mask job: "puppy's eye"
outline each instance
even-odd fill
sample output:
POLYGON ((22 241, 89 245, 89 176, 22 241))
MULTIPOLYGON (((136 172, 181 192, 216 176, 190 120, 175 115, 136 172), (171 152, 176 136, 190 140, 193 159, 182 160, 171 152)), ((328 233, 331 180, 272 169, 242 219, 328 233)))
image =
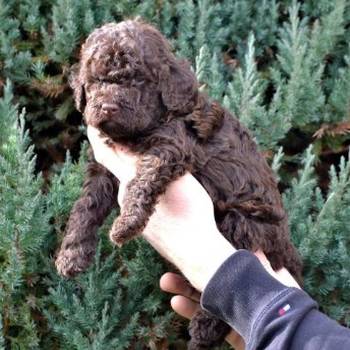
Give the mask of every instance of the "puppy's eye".
POLYGON ((120 84, 120 81, 114 78, 110 77, 102 77, 104 78, 99 78, 97 79, 99 83, 104 84, 120 84))

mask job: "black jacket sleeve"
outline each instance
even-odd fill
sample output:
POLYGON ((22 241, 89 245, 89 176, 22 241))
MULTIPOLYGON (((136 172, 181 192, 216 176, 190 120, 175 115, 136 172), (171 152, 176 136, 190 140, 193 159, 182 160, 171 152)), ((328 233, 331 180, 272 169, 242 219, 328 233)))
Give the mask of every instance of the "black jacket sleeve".
POLYGON ((335 350, 350 349, 350 330, 341 326, 317 310, 317 303, 301 290, 284 286, 267 272, 255 255, 245 250, 239 250, 226 260, 211 279, 202 294, 201 303, 202 307, 227 323, 245 338, 246 350, 268 349, 279 350, 315 350, 330 349, 335 350))

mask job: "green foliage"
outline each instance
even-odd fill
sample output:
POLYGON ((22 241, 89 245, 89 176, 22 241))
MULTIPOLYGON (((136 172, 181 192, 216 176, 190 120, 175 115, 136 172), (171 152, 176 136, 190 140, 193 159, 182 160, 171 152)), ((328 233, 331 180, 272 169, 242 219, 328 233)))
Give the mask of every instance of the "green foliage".
MULTIPOLYGON (((44 195, 41 190, 43 185, 41 174, 34 175, 35 157, 33 153, 33 146, 29 146, 28 132, 24 132, 24 112, 18 116, 16 106, 12 104, 13 97, 10 82, 5 87, 4 96, 0 101, 0 114, 3 127, 0 132, 0 286, 0 330, 0 346, 23 349, 49 348, 74 349, 129 349, 131 345, 141 348, 146 344, 154 346, 159 341, 171 335, 177 328, 173 326, 174 315, 168 311, 166 296, 159 291, 158 280, 164 268, 158 256, 150 246, 141 240, 133 242, 121 251, 112 251, 111 244, 103 238, 94 264, 87 273, 83 274, 74 280, 65 280, 58 276, 53 266, 52 255, 58 244, 56 237, 61 237, 71 208, 81 191, 86 159, 86 147, 83 147, 79 161, 74 164, 69 153, 63 166, 52 179, 48 193, 44 195)), ((110 219, 101 230, 101 236, 106 237, 107 230, 111 224, 110 219)))
POLYGON ((54 176, 51 182, 50 193, 48 199, 48 204, 53 217, 55 220, 55 228, 58 233, 63 228, 73 202, 78 199, 81 192, 85 170, 86 152, 87 144, 84 144, 82 148, 81 155, 77 163, 73 163, 70 153, 67 153, 66 160, 60 172, 54 176))
POLYGON ((327 104, 328 109, 326 114, 324 120, 329 123, 333 120, 336 121, 341 121, 349 118, 350 104, 350 45, 349 45, 347 54, 344 58, 346 65, 347 66, 338 68, 334 78, 332 90, 329 96, 328 105, 327 104))
POLYGON ((227 30, 226 35, 227 39, 236 50, 241 60, 245 53, 245 44, 249 34, 253 32, 257 41, 257 52, 259 56, 264 53, 263 51, 272 47, 276 41, 276 36, 279 26, 279 17, 283 12, 283 8, 279 1, 271 0, 252 1, 238 0, 234 1, 226 0, 222 2, 221 11, 222 23, 227 30))
MULTIPOLYGON (((222 101, 253 131, 262 149, 276 149, 290 129, 301 129, 310 137, 323 123, 332 124, 341 123, 348 118, 349 67, 347 38, 350 15, 348 0, 324 1, 305 1, 300 5, 296 0, 222 1, 205 0, 197 1, 116 1, 106 0, 96 2, 89 0, 78 1, 62 0, 51 2, 44 0, 26 1, 28 0, 1 2, 0 11, 0 72, 4 79, 9 78, 14 82, 16 95, 22 106, 26 106, 28 111, 26 118, 32 130, 33 139, 38 150, 48 156, 52 162, 62 161, 67 149, 77 149, 76 143, 81 139, 81 132, 67 81, 71 65, 77 61, 78 49, 81 43, 94 28, 104 23, 140 16, 158 26, 171 41, 178 54, 188 59, 195 65, 202 48, 209 55, 202 63, 208 74, 201 78, 204 90, 215 99, 222 101)), ((324 146, 339 149, 339 144, 330 140, 324 146)))
POLYGON ((245 125, 251 130, 253 130, 257 141, 261 148, 267 149, 275 147, 278 141, 284 137, 291 127, 291 120, 287 115, 280 113, 281 103, 281 95, 279 87, 273 97, 269 108, 264 103, 264 96, 267 86, 265 81, 258 72, 255 60, 254 40, 254 36, 251 35, 249 39, 243 67, 236 70, 234 74, 232 82, 229 83, 224 100, 224 103, 241 121, 245 125))
MULTIPOLYGON (((312 152, 312 148, 310 146, 306 151, 306 153, 302 161, 303 167, 302 171, 299 171, 299 176, 291 181, 291 188, 287 190, 284 196, 284 204, 289 217, 289 224, 293 239, 295 244, 299 246, 301 245, 301 241, 303 237, 308 236, 310 227, 308 220, 310 211, 314 204, 314 198, 313 193, 317 183, 314 174, 314 168, 315 156, 312 152)), ((318 191, 318 199, 322 198, 318 191)))
POLYGON ((169 1, 163 1, 163 5, 161 8, 160 13, 159 28, 166 37, 170 38, 173 32, 174 28, 173 17, 176 9, 173 7, 169 1))
POLYGON ((134 310, 124 310, 128 304, 123 295, 120 282, 121 274, 116 271, 115 262, 116 258, 115 254, 109 255, 107 259, 101 262, 101 249, 99 249, 94 266, 89 272, 79 277, 77 281, 60 280, 57 284, 49 288, 49 296, 47 301, 54 305, 54 309, 43 310, 53 331, 59 336, 62 349, 128 349, 137 329, 140 314, 134 310), (125 311, 132 311, 131 314, 125 311))
POLYGON ((2 317, 0 314, 0 349, 3 350, 5 349, 5 340, 3 336, 3 326, 2 317))
POLYGON ((327 195, 323 196, 317 184, 314 168, 315 157, 310 146, 303 159, 303 167, 300 171, 298 177, 292 181, 291 188, 284 194, 284 202, 288 212, 292 236, 303 257, 305 268, 304 267, 305 288, 319 303, 324 312, 350 327, 350 312, 348 306, 350 302, 349 284, 350 272, 349 268, 350 262, 348 251, 350 244, 350 231, 348 223, 350 212, 350 161, 346 161, 344 157, 341 158, 338 172, 333 165, 329 171, 330 183, 327 195))
POLYGON ((200 48, 199 53, 196 57, 195 61, 196 65, 195 69, 197 78, 200 83, 202 83, 200 90, 207 93, 210 97, 219 101, 222 102, 224 92, 226 87, 226 83, 224 77, 224 68, 223 64, 220 60, 218 52, 215 52, 211 55, 210 51, 207 45, 204 45, 200 48))
POLYGON ((193 15, 195 11, 195 6, 192 0, 182 0, 177 3, 176 7, 176 11, 179 18, 177 40, 177 49, 179 56, 190 58, 194 57, 193 56, 193 49, 192 44, 194 40, 195 32, 195 16, 193 15))
POLYGON ((0 114, 2 125, 0 141, 0 261, 0 308, 2 315, 3 333, 2 341, 4 344, 4 338, 11 341, 12 346, 19 348, 24 345, 31 348, 37 347, 39 343, 39 337, 32 317, 32 313, 36 307, 35 302, 35 297, 32 293, 32 289, 39 282, 37 273, 40 269, 39 253, 48 234, 49 230, 48 214, 45 208, 45 196, 40 192, 43 183, 41 177, 34 174, 35 158, 33 151, 33 146, 29 146, 28 132, 24 132, 24 111, 19 116, 15 107, 11 104, 13 98, 11 86, 9 81, 4 90, 4 97, 0 101, 0 114))
POLYGON ((350 139, 350 47, 348 42, 350 23, 350 0, 256 0, 143 1, 87 0, 0 0, 0 192, 0 348, 37 349, 89 349, 156 348, 166 337, 168 345, 185 342, 175 326, 164 296, 158 290, 158 279, 164 267, 154 252, 141 240, 132 242, 122 250, 114 251, 105 237, 110 222, 100 229, 101 241, 95 263, 86 273, 73 280, 63 280, 57 276, 52 262, 73 203, 80 194, 86 158, 86 145, 82 146, 84 129, 81 125, 81 115, 75 110, 68 80, 72 65, 77 62, 81 43, 93 29, 105 23, 140 16, 157 26, 170 40, 178 56, 188 59, 192 63, 200 84, 200 90, 222 103, 250 129, 264 154, 273 156, 271 164, 279 179, 289 217, 292 236, 305 260, 305 287, 316 298, 324 311, 343 323, 349 325, 349 236, 347 221, 350 205, 348 148, 350 139), (29 129, 38 157, 36 158, 25 129, 29 129), (10 78, 13 88, 6 82, 10 78))
MULTIPOLYGON (((49 58, 54 62, 67 64, 73 52, 79 41, 79 31, 76 23, 76 19, 79 18, 77 6, 74 6, 74 1, 65 0, 67 1, 62 1, 53 7, 52 18, 52 35, 50 35, 43 29, 42 33, 45 50, 48 54, 49 58)), ((88 13, 89 22, 91 22, 91 18, 88 13)))
POLYGON ((21 83, 28 81, 27 73, 31 64, 32 56, 28 50, 21 51, 16 46, 16 42, 20 37, 20 23, 18 20, 11 17, 12 13, 11 6, 7 1, 6 5, 4 0, 0 0, 0 59, 1 63, 0 68, 1 77, 6 77, 21 83))
MULTIPOLYGON (((121 250, 113 251, 110 242, 106 241, 107 233, 116 214, 115 211, 100 230, 101 241, 94 265, 85 273, 73 280, 61 279, 53 269, 49 268, 49 276, 46 281, 49 295, 45 300, 46 305, 42 312, 47 318, 49 326, 55 334, 52 341, 59 344, 61 349, 89 349, 102 350, 107 348, 114 349, 129 349, 131 345, 142 347, 142 344, 153 344, 175 331, 171 328, 173 315, 164 308, 166 298, 159 290, 158 283, 163 267, 157 255, 150 246, 141 240, 132 242, 121 250)), ((82 186, 85 158, 84 149, 78 163, 73 163, 69 154, 65 163, 59 174, 54 177, 50 189, 48 204, 52 215, 55 219, 55 227, 57 234, 61 236, 63 225, 67 220, 71 206, 78 197, 82 186)))
POLYGON ((323 17, 321 23, 316 21, 312 30, 308 27, 307 17, 301 20, 298 16, 299 6, 295 1, 289 12, 289 22, 280 31, 280 37, 277 44, 279 49, 277 70, 273 70, 273 76, 276 83, 282 87, 281 92, 283 103, 283 113, 289 115, 294 125, 301 127, 308 124, 322 121, 323 110, 325 110, 325 93, 322 88, 322 78, 325 69, 324 60, 327 54, 331 53, 337 43, 338 38, 344 33, 343 23, 344 1, 337 1, 334 10, 323 17))
POLYGON ((271 164, 271 168, 275 174, 277 180, 279 183, 280 179, 279 174, 278 174, 280 169, 282 165, 282 161, 284 156, 283 149, 284 148, 280 147, 277 152, 274 156, 271 164))
POLYGON ((307 36, 308 29, 306 20, 300 20, 298 16, 299 6, 295 3, 290 10, 290 22, 284 26, 280 33, 280 40, 278 41, 279 53, 277 57, 279 72, 273 71, 274 78, 277 84, 282 87, 281 91, 284 101, 284 111, 288 116, 297 126, 302 126, 310 122, 316 121, 321 110, 324 104, 324 96, 321 89, 320 82, 324 67, 313 64, 312 56, 308 55, 307 36))

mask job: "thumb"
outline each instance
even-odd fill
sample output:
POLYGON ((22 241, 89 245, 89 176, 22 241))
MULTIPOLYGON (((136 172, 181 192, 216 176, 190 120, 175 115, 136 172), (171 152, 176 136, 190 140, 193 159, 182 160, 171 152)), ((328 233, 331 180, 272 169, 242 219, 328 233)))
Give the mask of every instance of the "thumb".
POLYGON ((129 182, 127 180, 126 182, 124 178, 120 181, 118 192, 118 203, 121 208, 123 205, 124 196, 125 196, 127 190, 127 186, 129 182))
POLYGON ((138 159, 136 155, 131 153, 125 146, 115 143, 108 138, 102 135, 99 130, 89 125, 87 129, 87 133, 89 140, 94 152, 94 156, 97 162, 105 167, 121 181, 128 181, 135 176, 136 172, 136 164, 138 159))

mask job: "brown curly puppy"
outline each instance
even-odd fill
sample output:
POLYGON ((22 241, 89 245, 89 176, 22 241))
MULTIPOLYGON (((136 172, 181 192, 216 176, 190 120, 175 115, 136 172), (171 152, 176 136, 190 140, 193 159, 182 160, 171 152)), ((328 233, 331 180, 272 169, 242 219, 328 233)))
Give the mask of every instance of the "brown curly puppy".
MULTIPOLYGON (((210 100, 198 91, 198 84, 188 62, 175 58, 166 39, 152 26, 136 20, 129 20, 116 24, 107 24, 91 33, 82 47, 80 65, 72 80, 72 85, 77 108, 84 114, 86 123, 97 127, 114 141, 125 144, 134 152, 141 155, 136 176, 128 185, 123 207, 110 232, 110 239, 119 245, 137 235, 142 231, 154 209, 157 199, 166 189, 169 183, 189 170, 206 189, 214 203, 217 225, 222 234, 237 248, 244 248, 254 251, 261 247, 276 270, 284 266, 300 281, 301 263, 298 255, 289 238, 286 215, 282 206, 281 199, 273 174, 247 130, 227 111, 216 102, 210 100)), ((117 202, 118 182, 107 170, 91 159, 82 197, 75 203, 67 227, 67 231, 56 263, 58 271, 65 276, 72 276, 86 269, 93 259, 97 242, 96 232, 117 202)), ((221 342, 229 330, 228 325, 201 311, 191 322, 190 328, 191 340, 190 349, 209 349, 221 342)))

